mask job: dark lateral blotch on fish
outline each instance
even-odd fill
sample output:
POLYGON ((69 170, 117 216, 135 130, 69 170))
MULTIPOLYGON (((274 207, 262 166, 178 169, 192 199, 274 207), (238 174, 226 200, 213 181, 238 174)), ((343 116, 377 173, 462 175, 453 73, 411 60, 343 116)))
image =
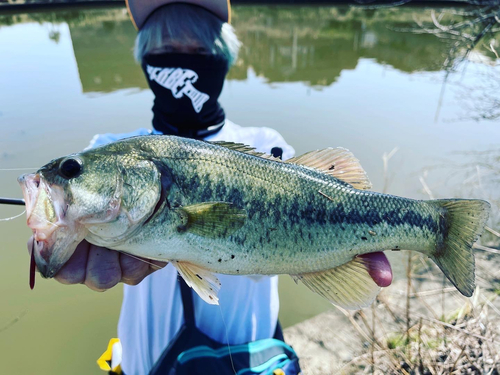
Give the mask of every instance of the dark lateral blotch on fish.
POLYGON ((404 249, 418 251, 432 258, 458 290, 466 296, 472 295, 475 286, 473 244, 481 234, 489 213, 489 205, 486 201, 453 199, 421 201, 367 191, 372 187, 358 160, 348 150, 340 148, 318 150, 284 161, 258 153, 248 146, 227 142, 212 143, 177 137, 152 135, 127 139, 72 155, 83 162, 82 173, 68 180, 61 177, 58 168, 61 158, 50 163, 35 173, 19 178, 25 197, 28 224, 42 245, 34 251, 36 264, 42 275, 51 277, 62 267, 82 240, 144 258, 171 262, 181 275, 206 302, 216 304, 219 281, 215 274, 288 274, 331 302, 346 308, 362 308, 370 303, 382 287, 388 286, 392 278, 387 259, 379 254, 376 262, 372 255, 385 249, 404 249))

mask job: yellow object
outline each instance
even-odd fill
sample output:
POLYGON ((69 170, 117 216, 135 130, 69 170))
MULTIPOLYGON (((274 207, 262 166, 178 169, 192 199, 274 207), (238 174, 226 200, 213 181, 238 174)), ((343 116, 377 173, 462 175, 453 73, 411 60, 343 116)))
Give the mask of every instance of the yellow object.
POLYGON ((286 375, 284 371, 281 369, 277 369, 273 371, 273 375, 286 375))
POLYGON ((111 368, 111 361, 112 357, 113 345, 120 342, 121 341, 117 338, 112 338, 109 342, 106 351, 101 355, 97 361, 97 363, 101 370, 108 371, 112 371, 113 373, 120 374, 122 373, 121 366, 120 364, 119 364, 113 368, 111 368))

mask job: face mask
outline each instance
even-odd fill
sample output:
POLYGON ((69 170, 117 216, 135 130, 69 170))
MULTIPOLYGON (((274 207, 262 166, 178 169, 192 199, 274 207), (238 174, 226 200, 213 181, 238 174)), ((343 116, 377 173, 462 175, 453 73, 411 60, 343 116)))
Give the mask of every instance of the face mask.
POLYGON ((227 61, 212 55, 180 54, 166 53, 159 55, 148 55, 144 57, 142 66, 150 87, 155 95, 153 110, 154 114, 153 125, 155 129, 165 134, 176 135, 195 138, 203 138, 220 130, 224 124, 225 114, 218 101, 228 69, 227 61))

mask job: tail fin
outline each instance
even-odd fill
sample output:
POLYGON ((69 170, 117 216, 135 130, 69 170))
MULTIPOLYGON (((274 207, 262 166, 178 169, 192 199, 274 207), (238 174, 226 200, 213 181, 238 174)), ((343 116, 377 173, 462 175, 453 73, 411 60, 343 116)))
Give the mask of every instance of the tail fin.
POLYGON ((448 200, 440 200, 426 201, 430 204, 438 206, 444 210, 443 214, 446 228, 442 245, 431 257, 447 277, 462 294, 468 297, 472 296, 475 288, 475 261, 472 246, 478 240, 482 233, 490 212, 490 205, 487 201, 476 200, 446 199, 448 200))

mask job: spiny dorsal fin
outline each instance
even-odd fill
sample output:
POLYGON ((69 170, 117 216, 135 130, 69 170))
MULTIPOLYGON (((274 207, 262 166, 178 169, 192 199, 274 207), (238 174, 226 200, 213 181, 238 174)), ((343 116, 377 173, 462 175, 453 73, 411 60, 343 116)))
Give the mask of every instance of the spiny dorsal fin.
POLYGON ((223 237, 227 237, 243 226, 247 216, 245 210, 236 207, 230 203, 224 202, 204 202, 179 208, 175 211, 181 216, 182 225, 178 229, 182 232, 188 232, 203 236, 212 238, 223 237))
POLYGON ((374 281, 370 275, 368 269, 368 265, 365 259, 357 257, 346 264, 324 271, 295 275, 291 275, 295 282, 301 281, 311 290, 317 293, 336 305, 348 309, 359 309, 369 306, 373 301, 381 289, 374 281))
POLYGON ((365 190, 370 189, 372 185, 360 164, 359 160, 347 149, 339 147, 340 148, 328 148, 309 152, 300 156, 289 159, 286 162, 310 167, 326 173, 351 185, 355 188, 365 190))
POLYGON ((210 143, 233 150, 241 152, 248 153, 255 152, 255 147, 250 146, 242 143, 238 143, 223 141, 211 141, 213 142, 208 142, 210 143))
POLYGON ((260 152, 255 151, 255 148, 241 143, 237 143, 222 141, 213 141, 212 144, 230 149, 236 151, 259 157, 265 159, 282 162, 282 160, 271 155, 266 153, 260 152))
MULTIPOLYGON (((316 169, 330 175, 351 185, 357 189, 366 190, 370 189, 372 185, 357 158, 348 150, 344 148, 339 147, 337 148, 329 148, 321 150, 312 151, 297 157, 286 160, 286 163, 301 165, 316 169)), ((255 151, 255 148, 244 144, 222 141, 214 141, 213 144, 233 150, 270 160, 282 162, 282 160, 271 155, 255 151)))
POLYGON ((194 289, 199 296, 207 303, 218 305, 218 299, 217 295, 220 288, 221 284, 217 277, 211 272, 203 268, 187 262, 171 261, 172 265, 176 268, 180 275, 185 280, 187 285, 194 289))

